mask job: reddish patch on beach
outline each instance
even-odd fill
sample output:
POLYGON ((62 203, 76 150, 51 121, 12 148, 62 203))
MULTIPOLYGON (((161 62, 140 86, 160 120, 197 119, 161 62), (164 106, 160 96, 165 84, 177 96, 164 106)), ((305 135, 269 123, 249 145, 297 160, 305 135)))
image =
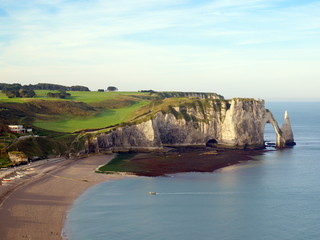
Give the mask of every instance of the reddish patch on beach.
POLYGON ((262 154, 262 151, 247 150, 214 150, 210 151, 196 150, 186 152, 160 153, 137 154, 132 158, 123 162, 122 166, 129 169, 134 174, 142 176, 158 176, 183 172, 212 172, 220 168, 239 163, 243 161, 253 160, 253 156, 262 154))

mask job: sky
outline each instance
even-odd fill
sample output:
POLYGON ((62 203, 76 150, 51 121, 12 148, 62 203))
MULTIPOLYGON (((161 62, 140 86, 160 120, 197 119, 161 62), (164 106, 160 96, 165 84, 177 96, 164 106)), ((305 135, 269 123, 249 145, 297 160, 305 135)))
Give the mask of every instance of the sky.
POLYGON ((228 98, 237 97, 251 97, 274 101, 320 101, 320 1, 309 0, 186 0, 21 0, 0 0, 0 82, 25 84, 48 83, 62 84, 67 86, 76 85, 88 86, 92 91, 114 85, 121 91, 135 91, 149 89, 160 91, 187 91, 216 92, 228 98))

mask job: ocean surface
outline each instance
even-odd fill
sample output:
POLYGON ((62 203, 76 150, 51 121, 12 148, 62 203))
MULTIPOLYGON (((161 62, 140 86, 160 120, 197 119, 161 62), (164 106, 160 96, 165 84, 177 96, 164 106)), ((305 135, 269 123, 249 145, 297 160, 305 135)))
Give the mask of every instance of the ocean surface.
MULTIPOLYGON (((147 240, 151 239, 160 240, 205 240, 210 239, 231 240, 313 240, 320 239, 320 103, 290 103, 266 103, 266 107, 272 111, 280 126, 282 125, 284 111, 288 110, 297 145, 293 148, 267 152, 255 160, 221 169, 212 173, 186 173, 154 178, 142 177, 109 182, 100 184, 90 189, 77 199, 67 218, 64 231, 69 240, 147 240), (150 191, 159 193, 151 196, 150 191)), ((275 134, 270 124, 266 127, 265 140, 275 141, 275 134)))

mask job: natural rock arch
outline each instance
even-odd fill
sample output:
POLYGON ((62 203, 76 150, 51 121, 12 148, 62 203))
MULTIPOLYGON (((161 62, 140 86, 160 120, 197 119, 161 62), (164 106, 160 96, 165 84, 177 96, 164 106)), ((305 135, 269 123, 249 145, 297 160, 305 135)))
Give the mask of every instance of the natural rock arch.
POLYGON ((284 123, 281 128, 279 126, 272 113, 268 110, 266 110, 266 115, 265 122, 263 125, 263 129, 264 129, 266 124, 269 123, 271 123, 275 131, 276 135, 276 147, 281 148, 292 145, 295 145, 295 143, 293 139, 293 135, 289 118, 287 111, 285 111, 284 122, 284 123))

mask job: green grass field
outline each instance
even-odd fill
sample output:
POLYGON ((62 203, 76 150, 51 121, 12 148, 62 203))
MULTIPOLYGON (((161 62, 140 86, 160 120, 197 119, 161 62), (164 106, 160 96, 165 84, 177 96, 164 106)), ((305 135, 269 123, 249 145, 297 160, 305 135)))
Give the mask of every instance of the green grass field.
POLYGON ((143 96, 148 96, 148 93, 132 92, 102 92, 92 91, 88 92, 84 91, 68 91, 68 93, 71 93, 71 97, 67 99, 62 99, 50 98, 46 97, 47 93, 50 92, 55 92, 57 91, 43 90, 35 90, 36 96, 33 98, 8 98, 5 94, 0 91, 0 102, 13 102, 20 103, 37 100, 37 99, 50 100, 57 100, 74 101, 78 101, 86 103, 93 103, 116 98, 120 98, 134 96, 132 97, 138 96, 136 97, 143 96))
POLYGON ((72 132, 81 130, 86 129, 92 129, 101 128, 121 123, 129 120, 135 116, 135 112, 142 107, 150 103, 150 101, 143 100, 143 101, 138 102, 126 107, 117 109, 106 109, 101 113, 97 115, 88 117, 84 117, 80 118, 79 117, 63 116, 59 116, 58 119, 45 121, 41 120, 36 120, 33 124, 37 127, 49 130, 60 132, 72 132))
POLYGON ((150 118, 158 111, 170 111, 170 106, 179 106, 180 104, 194 102, 194 98, 176 97, 157 100, 157 96, 152 96, 148 93, 134 92, 102 92, 68 91, 72 96, 66 99, 46 98, 47 92, 54 92, 47 90, 36 90, 36 97, 32 98, 13 98, 9 99, 5 94, 0 93, 0 103, 6 104, 15 103, 10 105, 16 109, 24 112, 19 115, 22 125, 23 123, 22 114, 25 114, 24 118, 30 118, 33 126, 46 130, 64 133, 70 133, 83 130, 104 128, 133 120, 136 121, 144 121, 150 118), (25 105, 20 105, 20 103, 29 103, 25 105), (56 100, 57 104, 52 103, 56 100))
MULTIPOLYGON (((145 96, 149 95, 147 93, 133 92, 102 92, 92 91, 88 92, 84 91, 69 91, 67 92, 71 94, 71 97, 67 99, 64 100, 69 101, 77 101, 87 103, 93 103, 102 101, 107 100, 114 99, 119 98, 117 99, 133 96, 145 96)), ((36 97, 35 99, 50 99, 51 101, 51 98, 47 98, 46 95, 49 92, 53 92, 55 91, 43 90, 36 90, 35 92, 37 96, 36 97)))
POLYGON ((107 164, 99 168, 97 172, 101 173, 116 172, 129 172, 133 169, 127 167, 126 164, 127 160, 134 157, 135 155, 135 153, 120 153, 122 154, 117 154, 115 158, 114 158, 107 164))
MULTIPOLYGON (((80 116, 72 115, 67 107, 64 114, 64 109, 61 105, 61 111, 55 115, 48 113, 44 110, 41 114, 38 113, 34 119, 33 124, 35 127, 58 132, 64 132, 68 133, 81 130, 102 128, 128 121, 135 117, 139 109, 148 105, 151 101, 148 93, 132 92, 101 92, 68 91, 71 93, 71 97, 66 99, 46 98, 47 92, 53 92, 55 91, 43 90, 35 90, 36 97, 32 98, 9 98, 4 94, 0 92, 0 103, 24 103, 33 102, 35 103, 40 100, 53 101, 65 101, 82 102, 95 109, 99 114, 92 115, 92 112, 88 112, 88 116, 80 116)), ((58 107, 49 104, 44 105, 51 108, 58 107)), ((74 108, 74 112, 78 111, 74 108)))

